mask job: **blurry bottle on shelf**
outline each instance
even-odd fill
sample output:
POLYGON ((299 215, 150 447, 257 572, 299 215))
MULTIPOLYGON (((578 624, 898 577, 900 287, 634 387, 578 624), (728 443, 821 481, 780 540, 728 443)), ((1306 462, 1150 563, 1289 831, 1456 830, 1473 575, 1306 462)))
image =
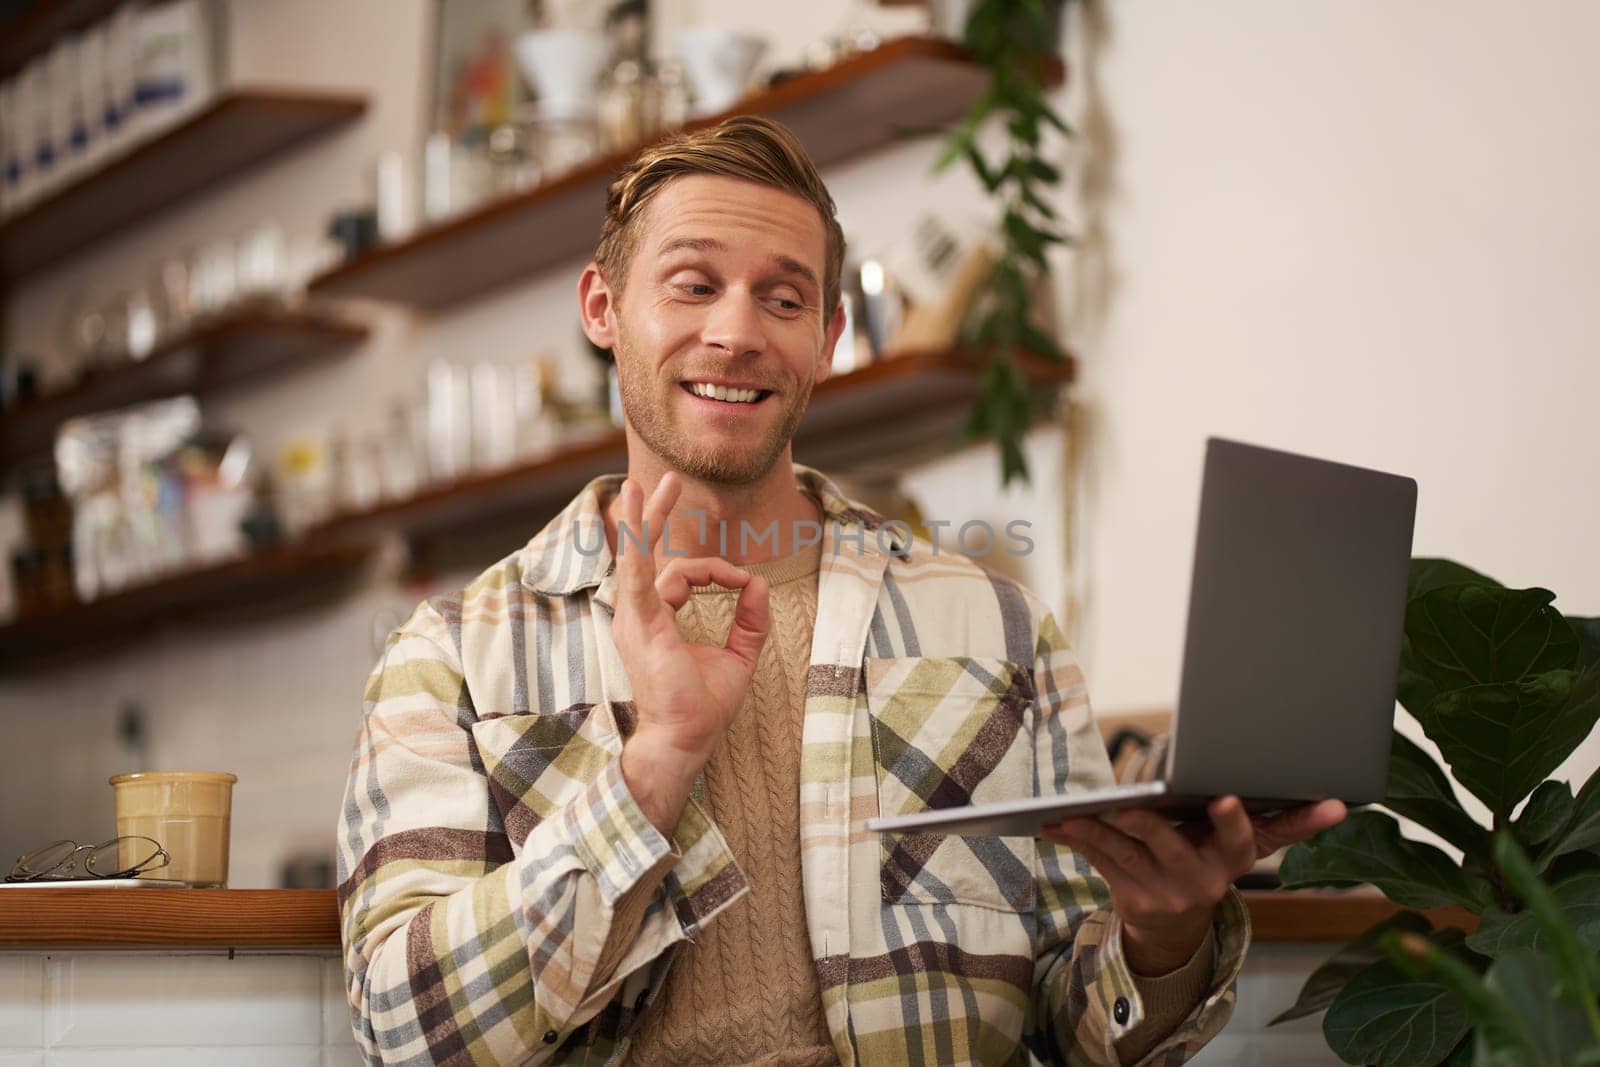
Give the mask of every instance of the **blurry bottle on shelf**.
POLYGON ((122 345, 129 359, 138 362, 146 358, 154 348, 159 335, 159 327, 155 305, 147 291, 141 288, 130 291, 122 320, 126 329, 126 336, 122 345))
POLYGON ((136 111, 136 12, 133 5, 125 3, 118 8, 105 23, 106 41, 105 63, 106 105, 101 128, 105 143, 104 158, 119 155, 131 145, 137 136, 136 111))
POLYGON ((428 366, 426 377, 427 423, 427 467, 430 483, 437 485, 452 482, 468 473, 472 465, 472 404, 469 372, 465 367, 447 359, 435 358, 428 366))
POLYGON ((221 311, 234 299, 236 292, 236 257, 231 243, 225 239, 218 239, 200 248, 196 253, 188 272, 189 292, 189 304, 195 316, 206 317, 221 311))
POLYGON ((905 297, 896 280, 880 258, 868 258, 847 267, 844 283, 852 295, 855 309, 859 313, 860 331, 865 337, 872 361, 882 359, 891 354, 890 343, 904 315, 905 297))
POLYGON ((846 316, 843 328, 834 348, 831 364, 831 375, 836 376, 849 373, 870 361, 870 351, 861 334, 852 294, 847 290, 841 292, 840 302, 846 316))
POLYGON ((554 391, 554 373, 552 363, 547 357, 537 356, 518 365, 515 369, 515 400, 516 458, 522 461, 530 461, 558 446, 561 442, 562 430, 560 415, 554 391))
POLYGON ((383 242, 392 242, 404 239, 413 230, 413 215, 404 156, 397 150, 387 150, 379 154, 373 166, 372 197, 376 218, 377 238, 383 242))
POLYGON ((517 452, 517 399, 513 374, 510 366, 490 361, 480 361, 470 369, 472 466, 477 471, 491 471, 505 468, 515 460, 517 452))
POLYGON ((83 169, 86 174, 95 171, 107 159, 109 140, 107 130, 109 85, 106 67, 107 61, 108 27, 103 23, 86 29, 79 39, 77 73, 79 111, 75 117, 76 127, 82 131, 83 169))
POLYGON ((623 0, 611 7, 606 16, 605 31, 611 46, 609 68, 603 77, 597 102, 597 113, 601 145, 607 151, 624 150, 641 142, 660 129, 660 93, 654 68, 649 56, 649 14, 646 0, 623 0))
POLYGON ((52 136, 47 78, 47 59, 41 55, 29 61, 17 76, 14 83, 13 111, 20 141, 19 150, 21 166, 13 196, 9 198, 10 210, 14 212, 27 209, 50 191, 55 179, 55 150, 52 136))
POLYGON ((69 184, 85 170, 88 159, 88 129, 84 126, 79 67, 79 44, 76 36, 69 34, 56 39, 47 54, 47 80, 49 95, 50 138, 55 152, 53 183, 59 185, 69 184))
POLYGON ((235 271, 236 297, 240 299, 281 299, 287 296, 287 254, 285 237, 281 225, 268 219, 254 227, 238 243, 235 271))
POLYGON ((657 92, 656 129, 661 130, 674 130, 684 125, 689 118, 691 98, 687 74, 682 65, 676 62, 663 62, 658 66, 656 74, 657 92))
POLYGON ((347 430, 333 431, 330 449, 331 474, 334 488, 334 508, 337 513, 363 512, 375 507, 381 496, 380 460, 376 443, 368 438, 347 430))
POLYGON ((385 501, 395 501, 408 499, 416 494, 422 481, 421 459, 414 430, 414 416, 412 407, 408 402, 398 400, 392 402, 382 438, 379 472, 380 498, 385 501))
POLYGON ((331 517, 335 510, 334 485, 328 443, 324 434, 302 433, 286 441, 280 450, 274 486, 285 536, 292 539, 306 529, 331 517))
POLYGON ((161 334, 165 338, 177 337, 187 331, 196 312, 191 300, 188 262, 181 256, 176 256, 163 262, 158 269, 154 284, 159 296, 161 334))
POLYGON ((538 183, 541 171, 537 157, 531 145, 528 130, 508 122, 490 128, 487 138, 487 161, 489 194, 493 196, 511 195, 529 189, 538 183))
POLYGON ((139 138, 153 136, 194 113, 211 99, 219 82, 217 66, 220 57, 214 46, 221 5, 205 0, 166 0, 137 8, 133 32, 134 99, 136 107, 134 123, 139 138))
POLYGON ((490 192, 489 164, 485 145, 479 138, 457 143, 447 132, 439 131, 429 135, 424 146, 423 175, 423 214, 426 221, 435 222, 469 209, 483 200, 490 192))

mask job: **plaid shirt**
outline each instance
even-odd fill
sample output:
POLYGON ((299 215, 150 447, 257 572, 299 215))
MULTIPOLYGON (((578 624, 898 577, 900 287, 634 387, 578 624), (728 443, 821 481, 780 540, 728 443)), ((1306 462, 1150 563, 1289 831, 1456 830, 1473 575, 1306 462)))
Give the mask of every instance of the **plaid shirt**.
MULTIPOLYGON (((392 635, 371 674, 338 829, 338 889, 349 1001, 356 1038, 371 1063, 619 1064, 681 944, 749 891, 737 860, 702 806, 691 799, 669 840, 644 817, 620 775, 618 755, 636 717, 611 632, 615 580, 600 503, 624 476, 600 475, 533 539, 454 594, 428 599, 392 635), (606 944, 620 897, 665 861, 671 864, 624 951, 606 944)), ((847 497, 819 471, 795 463, 795 479, 824 505, 823 552, 806 700, 799 804, 805 913, 828 1023, 841 1064, 1118 1063, 1114 1043, 1144 1017, 1104 883, 1075 852, 1029 837, 867 833, 870 816, 1114 784, 1077 661, 1046 604, 1020 584, 918 538, 847 497)), ((1181 1064, 1224 1026, 1250 930, 1241 899, 1232 891, 1218 910, 1216 973, 1199 1006, 1139 1062, 1181 1064)))

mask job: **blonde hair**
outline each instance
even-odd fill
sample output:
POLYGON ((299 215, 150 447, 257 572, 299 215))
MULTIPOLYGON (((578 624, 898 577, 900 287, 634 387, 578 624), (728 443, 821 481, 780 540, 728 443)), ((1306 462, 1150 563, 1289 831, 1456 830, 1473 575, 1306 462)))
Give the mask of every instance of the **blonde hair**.
POLYGON ((638 247, 642 214, 655 193, 672 178, 693 174, 723 175, 747 180, 795 194, 817 207, 825 228, 824 300, 823 321, 838 307, 845 242, 832 199, 804 148, 789 128, 767 117, 740 115, 710 127, 676 133, 645 148, 610 184, 595 260, 608 284, 620 292, 631 259, 638 247))

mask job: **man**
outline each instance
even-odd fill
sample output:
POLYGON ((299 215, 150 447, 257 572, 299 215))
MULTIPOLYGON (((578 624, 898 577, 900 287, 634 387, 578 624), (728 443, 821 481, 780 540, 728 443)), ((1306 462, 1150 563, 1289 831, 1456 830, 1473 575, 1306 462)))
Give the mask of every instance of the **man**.
POLYGON ((630 472, 596 478, 542 532, 456 594, 429 599, 393 634, 371 675, 339 833, 339 891, 350 1003, 358 1040, 373 1063, 885 1064, 1182 1062, 1221 1028, 1231 1010, 1249 922, 1231 882, 1261 854, 1342 818, 1337 800, 1254 827, 1235 797, 1213 804, 1213 832, 1192 841, 1149 812, 1066 822, 1044 838, 867 834, 872 815, 1112 783, 1079 668, 1049 609, 1026 588, 900 530, 791 457, 790 441, 844 325, 839 295, 843 242, 829 195, 793 135, 771 120, 740 118, 648 148, 612 185, 596 255, 577 286, 584 331, 617 359, 630 472))

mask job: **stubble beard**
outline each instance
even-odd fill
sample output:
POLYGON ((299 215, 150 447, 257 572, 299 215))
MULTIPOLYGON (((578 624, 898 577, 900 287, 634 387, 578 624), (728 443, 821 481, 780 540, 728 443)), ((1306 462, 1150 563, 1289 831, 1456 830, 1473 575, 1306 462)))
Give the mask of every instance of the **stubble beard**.
POLYGON ((773 394, 761 402, 786 404, 777 425, 762 438, 731 446, 713 446, 696 439, 691 430, 680 425, 676 415, 681 409, 673 392, 683 390, 678 381, 661 379, 651 367, 635 359, 633 350, 619 321, 617 341, 613 351, 618 369, 620 397, 625 416, 644 444, 668 466, 686 477, 709 483, 734 486, 752 484, 770 472, 792 439, 803 416, 811 390, 809 382, 803 395, 773 394))

